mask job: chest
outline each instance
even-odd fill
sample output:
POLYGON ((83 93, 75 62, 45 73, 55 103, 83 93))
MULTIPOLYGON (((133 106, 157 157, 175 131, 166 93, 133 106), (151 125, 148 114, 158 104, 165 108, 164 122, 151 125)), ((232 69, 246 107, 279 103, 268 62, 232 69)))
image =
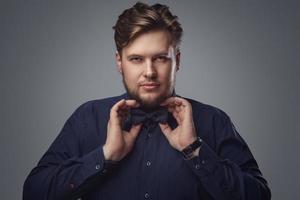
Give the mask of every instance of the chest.
POLYGON ((198 194, 199 181, 185 162, 180 152, 172 148, 158 126, 153 126, 155 127, 143 128, 140 132, 133 149, 128 156, 123 159, 121 165, 95 192, 97 199, 176 199, 180 200, 187 199, 199 199, 198 194))

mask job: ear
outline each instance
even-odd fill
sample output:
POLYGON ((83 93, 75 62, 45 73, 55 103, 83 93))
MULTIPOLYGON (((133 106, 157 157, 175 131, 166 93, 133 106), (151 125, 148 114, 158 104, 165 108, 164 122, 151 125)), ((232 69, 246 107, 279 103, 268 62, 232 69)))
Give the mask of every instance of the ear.
POLYGON ((181 53, 180 50, 177 50, 176 55, 176 71, 178 71, 180 66, 181 53))
POLYGON ((118 67, 118 71, 122 74, 122 60, 121 56, 117 50, 115 54, 115 55, 117 67, 118 67))

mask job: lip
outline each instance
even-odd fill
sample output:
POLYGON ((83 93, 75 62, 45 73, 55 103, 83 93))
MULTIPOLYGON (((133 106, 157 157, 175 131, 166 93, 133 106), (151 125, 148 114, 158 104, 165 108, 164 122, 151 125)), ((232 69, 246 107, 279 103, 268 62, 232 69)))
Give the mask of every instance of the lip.
POLYGON ((143 83, 145 84, 141 84, 141 87, 145 89, 150 90, 157 88, 159 85, 158 83, 143 83))

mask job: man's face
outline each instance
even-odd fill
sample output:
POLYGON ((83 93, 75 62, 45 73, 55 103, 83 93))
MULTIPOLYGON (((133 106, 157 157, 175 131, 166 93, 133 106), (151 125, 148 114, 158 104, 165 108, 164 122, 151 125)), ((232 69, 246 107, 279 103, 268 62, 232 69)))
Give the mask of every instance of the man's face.
POLYGON ((141 105, 143 107, 149 109, 157 107, 162 101, 170 96, 174 90, 176 73, 179 65, 180 53, 176 52, 171 42, 169 33, 165 31, 150 31, 139 36, 128 45, 122 49, 122 55, 116 54, 117 63, 119 71, 122 75, 125 88, 130 97, 137 100, 141 105))

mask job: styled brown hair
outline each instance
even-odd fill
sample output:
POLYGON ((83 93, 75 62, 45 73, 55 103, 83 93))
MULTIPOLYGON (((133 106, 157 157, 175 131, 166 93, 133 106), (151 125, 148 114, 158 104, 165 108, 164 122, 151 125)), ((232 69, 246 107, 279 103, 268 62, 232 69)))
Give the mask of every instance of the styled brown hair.
POLYGON ((183 30, 180 23, 178 22, 178 18, 170 12, 168 6, 160 4, 155 4, 151 6, 141 2, 137 2, 134 6, 130 8, 125 10, 118 18, 117 22, 113 28, 115 31, 114 35, 114 39, 116 44, 117 51, 121 54, 122 49, 128 45, 132 41, 136 38, 143 33, 154 30, 165 30, 170 33, 172 45, 178 49, 180 44, 183 30))

